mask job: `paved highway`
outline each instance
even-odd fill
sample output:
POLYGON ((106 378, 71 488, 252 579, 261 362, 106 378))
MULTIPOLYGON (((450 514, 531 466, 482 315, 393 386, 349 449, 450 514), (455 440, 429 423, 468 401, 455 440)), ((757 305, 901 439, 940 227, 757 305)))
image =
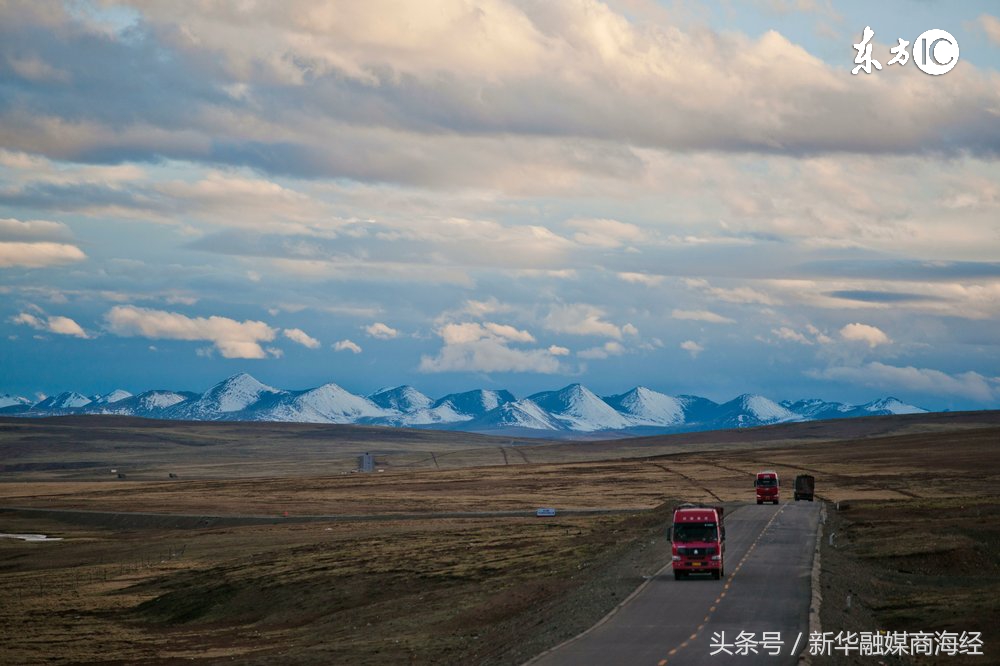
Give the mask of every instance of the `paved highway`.
POLYGON ((746 505, 727 514, 726 578, 718 582, 707 577, 675 581, 668 564, 615 613, 580 636, 529 662, 531 666, 629 665, 670 666, 729 663, 742 665, 763 664, 794 664, 807 643, 812 561, 819 516, 819 503, 801 502, 778 505, 746 505), (736 645, 740 632, 752 633, 757 653, 738 654, 736 645), (779 634, 780 646, 775 640, 768 649, 762 643, 765 632, 779 634))

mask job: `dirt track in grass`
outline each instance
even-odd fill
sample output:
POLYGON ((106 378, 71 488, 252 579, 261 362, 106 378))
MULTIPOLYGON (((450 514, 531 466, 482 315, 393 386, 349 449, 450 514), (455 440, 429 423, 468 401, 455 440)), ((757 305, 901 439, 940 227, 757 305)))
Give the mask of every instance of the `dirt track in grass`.
POLYGON ((278 524, 216 524, 184 528, 141 521, 108 526, 49 520, 41 516, 0 512, 0 532, 39 532, 64 537, 58 542, 36 544, 0 538, 0 662, 17 663, 228 661, 235 657, 246 663, 517 663, 587 627, 670 559, 662 531, 675 500, 752 502, 751 475, 762 467, 777 469, 784 483, 805 470, 816 476, 818 497, 844 506, 828 523, 839 534, 831 553, 824 552, 824 629, 982 630, 989 650, 997 645, 998 537, 1000 533, 1000 426, 961 424, 951 429, 910 421, 881 437, 869 433, 859 439, 775 442, 752 431, 740 447, 725 433, 719 445, 664 455, 654 446, 624 442, 621 452, 647 451, 651 456, 587 461, 577 452, 569 460, 435 470, 392 467, 380 475, 324 474, 313 465, 300 465, 300 476, 286 475, 296 461, 280 463, 281 475, 245 478, 240 467, 231 479, 68 480, 63 470, 26 472, 17 482, 0 483, 0 505, 167 513, 275 515, 278 524), (279 522, 284 513, 366 513, 530 509, 539 506, 631 509, 632 513, 583 516, 391 520, 355 523, 279 522), (854 580, 875 580, 853 592, 852 609, 844 610, 842 585, 854 580), (970 519, 955 531, 947 517, 958 510, 970 519))

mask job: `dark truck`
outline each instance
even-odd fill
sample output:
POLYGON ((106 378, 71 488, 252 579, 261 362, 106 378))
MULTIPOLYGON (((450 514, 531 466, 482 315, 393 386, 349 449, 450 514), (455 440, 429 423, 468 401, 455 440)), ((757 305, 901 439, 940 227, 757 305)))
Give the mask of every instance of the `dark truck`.
POLYGON ((794 490, 794 500, 797 501, 801 499, 803 500, 814 501, 815 478, 811 475, 799 475, 795 477, 794 490))
POLYGON ((672 566, 675 579, 679 580, 691 573, 707 573, 717 580, 724 576, 725 529, 723 523, 724 508, 719 506, 685 503, 675 508, 672 526, 668 530, 667 538, 672 541, 672 566))

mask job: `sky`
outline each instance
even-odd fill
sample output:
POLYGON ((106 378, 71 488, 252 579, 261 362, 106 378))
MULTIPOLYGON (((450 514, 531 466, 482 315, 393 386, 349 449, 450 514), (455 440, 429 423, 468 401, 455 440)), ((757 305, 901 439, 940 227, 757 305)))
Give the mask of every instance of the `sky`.
POLYGON ((407 383, 432 396, 475 388, 505 388, 520 396, 578 381, 604 396, 642 385, 671 394, 695 394, 723 401, 748 391, 778 400, 811 397, 857 403, 889 395, 932 410, 1000 408, 1000 12, 994 2, 832 2, 805 0, 687 3, 640 0, 488 0, 221 2, 67 2, 0 0, 0 391, 32 397, 72 389, 87 394, 157 388, 201 391, 237 371, 290 390, 334 382, 358 394, 407 383), (930 29, 946 29, 960 45, 960 60, 947 74, 929 76, 909 61, 890 65, 891 48, 930 29), (872 56, 883 68, 851 74, 866 25, 873 30, 872 56))

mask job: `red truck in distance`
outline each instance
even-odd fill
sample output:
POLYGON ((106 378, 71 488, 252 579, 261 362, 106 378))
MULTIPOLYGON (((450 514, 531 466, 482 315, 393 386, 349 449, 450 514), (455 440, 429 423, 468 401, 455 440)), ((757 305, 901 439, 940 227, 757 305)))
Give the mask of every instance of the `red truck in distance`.
POLYGON ((725 527, 723 523, 724 507, 696 504, 682 504, 674 509, 672 526, 668 531, 668 538, 672 543, 672 564, 675 580, 679 580, 691 573, 709 573, 716 581, 724 576, 725 527))
POLYGON ((771 470, 765 470, 757 473, 754 483, 756 499, 757 505, 767 502, 772 502, 777 505, 779 502, 779 481, 777 473, 771 470))

